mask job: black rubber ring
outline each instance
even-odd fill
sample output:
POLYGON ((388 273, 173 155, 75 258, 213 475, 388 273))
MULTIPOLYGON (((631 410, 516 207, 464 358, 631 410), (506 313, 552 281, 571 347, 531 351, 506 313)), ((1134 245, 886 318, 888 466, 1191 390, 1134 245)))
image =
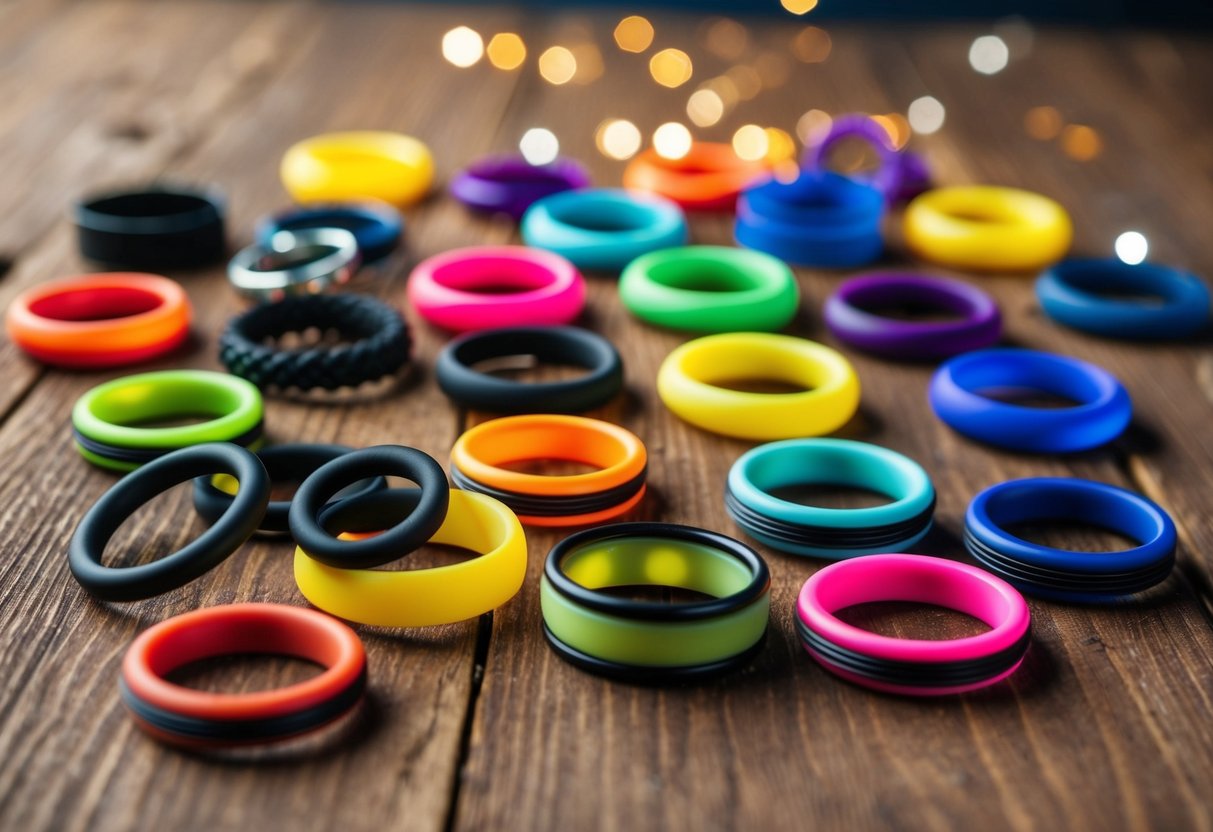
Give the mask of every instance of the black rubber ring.
POLYGON ((554 326, 550 327, 509 327, 469 333, 452 340, 439 354, 435 369, 438 384, 452 401, 467 408, 502 414, 548 413, 569 414, 585 412, 605 404, 623 389, 623 361, 613 345, 600 335, 578 327, 554 326), (487 360, 522 355, 534 356, 540 363, 572 365, 586 368, 590 372, 572 380, 530 383, 515 381, 475 370, 473 365, 487 360))
POLYGON ((726 488, 725 505, 727 512, 743 529, 756 531, 763 535, 794 545, 801 545, 841 550, 890 546, 909 540, 926 531, 932 525, 935 506, 935 499, 919 514, 904 521, 881 526, 848 528, 802 525, 761 514, 737 499, 731 490, 726 488))
POLYGON ((542 517, 554 517, 573 516, 598 512, 619 506, 629 500, 643 488, 646 482, 647 466, 634 478, 620 485, 594 493, 569 496, 544 496, 504 490, 485 485, 472 479, 452 463, 451 470, 451 479, 458 488, 490 496, 505 504, 518 515, 542 517))
MULTIPOLYGON (((73 428, 73 440, 82 448, 94 454, 116 462, 126 462, 142 465, 180 449, 181 448, 169 448, 129 447, 104 443, 90 437, 73 428)), ((247 447, 254 444, 264 436, 264 422, 260 421, 245 433, 224 441, 243 447, 247 447)))
POLYGON ((145 190, 117 191, 89 195, 77 202, 73 211, 82 257, 112 268, 152 270, 201 267, 223 259, 226 251, 224 220, 226 209, 225 198, 215 189, 154 186, 145 190))
POLYGON ((76 580, 95 597, 109 601, 129 601, 152 597, 185 585, 221 563, 253 535, 264 515, 269 499, 271 483, 265 467, 252 452, 231 443, 207 443, 175 451, 150 462, 119 480, 91 507, 78 526, 69 546, 69 567, 76 580), (147 502, 177 484, 219 472, 233 475, 241 486, 228 511, 206 531, 179 550, 153 562, 125 568, 107 568, 101 562, 107 543, 123 522, 147 502))

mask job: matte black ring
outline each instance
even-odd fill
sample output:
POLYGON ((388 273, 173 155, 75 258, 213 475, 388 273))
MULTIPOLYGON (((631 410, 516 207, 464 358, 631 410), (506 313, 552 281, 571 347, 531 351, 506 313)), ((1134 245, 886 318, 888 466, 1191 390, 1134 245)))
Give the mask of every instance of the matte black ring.
POLYGON ((74 204, 73 217, 77 228, 79 249, 83 257, 112 268, 154 270, 205 266, 223 259, 226 247, 224 224, 226 201, 217 190, 210 188, 183 188, 168 186, 154 186, 145 190, 113 191, 88 195, 74 204))
MULTIPOLYGON (((117 462, 124 462, 142 465, 180 449, 172 448, 131 447, 110 444, 91 438, 73 427, 73 440, 82 448, 98 456, 117 462)), ((227 443, 247 448, 257 443, 264 436, 264 422, 260 421, 245 433, 227 440, 227 443)))
POLYGON ((646 486, 647 466, 634 478, 617 486, 593 493, 567 496, 549 495, 536 495, 494 488, 472 479, 452 463, 451 468, 451 479, 458 488, 490 496, 505 504, 519 515, 542 517, 561 517, 595 513, 616 507, 626 502, 646 486))
POLYGON ((728 514, 744 529, 757 531, 761 534, 790 544, 842 550, 850 548, 869 549, 900 544, 925 532, 932 524, 936 502, 934 498, 923 512, 907 520, 882 526, 847 528, 797 524, 772 516, 763 515, 743 503, 726 487, 725 504, 728 514))

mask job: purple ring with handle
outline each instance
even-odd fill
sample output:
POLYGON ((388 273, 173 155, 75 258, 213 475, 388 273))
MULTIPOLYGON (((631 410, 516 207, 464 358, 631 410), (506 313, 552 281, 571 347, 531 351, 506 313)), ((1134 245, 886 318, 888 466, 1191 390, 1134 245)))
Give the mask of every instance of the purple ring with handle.
POLYGON ((917 360, 945 358, 996 344, 1001 334, 1001 314, 994 300, 985 292, 969 284, 949 278, 926 277, 907 273, 882 273, 860 276, 844 281, 825 303, 823 313, 827 327, 840 341, 860 349, 885 356, 917 360), (905 305, 935 309, 960 315, 960 320, 934 321, 910 321, 883 317, 869 312, 864 308, 905 305))
POLYGON ((517 221, 531 204, 540 199, 560 192, 587 187, 590 183, 589 174, 581 164, 571 159, 561 158, 545 165, 533 165, 520 156, 491 156, 480 159, 455 176, 449 187, 451 194, 471 209, 489 213, 506 213, 517 221))
POLYGON ((861 114, 843 115, 834 120, 822 138, 806 150, 803 160, 805 167, 812 169, 824 169, 826 156, 830 148, 840 140, 853 137, 861 139, 873 146, 880 158, 880 165, 875 171, 862 177, 885 196, 888 201, 907 200, 927 189, 930 181, 929 170, 924 158, 917 153, 897 150, 885 129, 869 116, 861 114))

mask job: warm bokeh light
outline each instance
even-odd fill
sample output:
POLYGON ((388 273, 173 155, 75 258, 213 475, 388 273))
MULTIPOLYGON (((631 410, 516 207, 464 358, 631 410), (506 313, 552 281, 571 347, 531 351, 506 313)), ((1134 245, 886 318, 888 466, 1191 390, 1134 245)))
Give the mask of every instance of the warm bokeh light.
POLYGON ((545 128, 530 128, 524 133, 519 143, 519 150, 528 163, 535 165, 543 165, 548 164, 555 160, 559 153, 559 141, 553 132, 545 128))
POLYGON ((624 18, 618 23, 614 31, 614 40, 620 49, 627 52, 638 53, 643 52, 648 49, 654 38, 654 29, 649 20, 642 16, 633 15, 624 18))
POLYGON ((1145 261, 1148 251, 1148 239, 1139 231, 1127 231, 1120 234, 1116 239, 1114 246, 1116 256, 1125 263, 1131 265, 1138 265, 1145 261))
POLYGON ((870 117, 884 129, 896 149, 902 149, 908 141, 910 134, 910 126, 906 118, 898 113, 875 115, 870 117))
POLYGON ((1029 109, 1025 115, 1024 122, 1025 130, 1032 138, 1043 141, 1052 140, 1060 134, 1063 124, 1062 116, 1058 110, 1051 106, 1039 106, 1029 109))
POLYGON ((524 41, 518 34, 509 32, 495 34, 490 41, 486 50, 488 59, 494 67, 504 70, 512 70, 518 68, 525 60, 527 53, 524 41))
POLYGON ((805 26, 795 37, 792 42, 792 53, 801 61, 807 63, 822 63, 829 57, 832 47, 832 40, 829 34, 825 30, 815 26, 805 26))
POLYGON ((726 76, 734 84, 740 100, 749 100, 758 95, 762 88, 761 79, 757 72, 753 67, 746 65, 737 65, 728 70, 726 76))
POLYGON ((626 160, 635 155, 640 149, 642 138, 640 131, 632 122, 624 119, 608 119, 600 124, 596 133, 596 144, 600 152, 607 157, 618 160, 626 160))
POLYGON ((652 138, 653 147, 659 156, 672 160, 681 159, 689 153, 692 145, 692 137, 688 128, 678 122, 668 122, 659 126, 655 131, 652 138))
POLYGON ((814 9, 818 4, 818 0, 780 0, 781 4, 785 10, 796 15, 803 15, 814 9))
POLYGON ((601 77, 604 71, 602 55, 598 48, 595 44, 588 42, 574 46, 570 50, 573 56, 575 64, 575 72, 572 81, 577 84, 589 84, 601 77))
POLYGON ((907 112, 909 125, 915 133, 923 135, 930 135, 941 129, 945 121, 946 113, 944 106, 939 100, 932 96, 927 95, 915 99, 909 106, 907 112))
POLYGON ((760 126, 753 124, 746 124, 738 129, 733 135, 732 144, 734 151, 739 158, 748 161, 757 161, 766 157, 769 149, 769 138, 766 131, 760 126))
POLYGON ((709 79, 701 85, 703 89, 709 90, 717 94, 723 103, 726 110, 731 109, 740 99, 740 94, 734 82, 726 74, 709 79))
POLYGON ((749 38, 747 29, 740 23, 734 20, 725 18, 720 18, 710 22, 705 35, 705 46, 710 53, 724 60, 736 60, 744 54, 748 45, 749 38))
POLYGON ((692 123, 699 127, 709 127, 718 123, 724 115, 725 108, 723 100, 718 93, 711 89, 701 88, 689 96, 686 109, 688 117, 692 123))
POLYGON ((650 61, 650 73, 655 81, 665 87, 674 88, 678 87, 690 80, 693 73, 693 66, 690 57, 683 51, 673 48, 666 48, 654 54, 650 61))
POLYGON ((986 35, 976 38, 970 46, 969 55, 969 62, 973 69, 981 74, 992 75, 998 73, 1007 66, 1009 59, 1009 50, 1005 42, 996 35, 986 35))
POLYGON ((1061 144, 1063 152, 1072 159, 1083 162, 1093 160, 1101 154, 1103 147, 1103 142, 1098 132, 1089 126, 1073 124, 1065 127, 1061 134, 1061 144))
POLYGON ((778 181, 786 184, 796 181, 799 177, 801 169, 799 163, 794 160, 788 160, 772 166, 773 177, 778 181))
POLYGON ((441 44, 443 57, 450 63, 457 67, 466 68, 474 65, 480 60, 484 53, 484 43, 480 34, 467 26, 460 26, 446 32, 443 36, 441 44))
POLYGON ((538 59, 539 74, 547 81, 555 85, 561 85, 571 81, 577 71, 577 62, 571 50, 562 46, 553 46, 543 52, 538 59))
POLYGON ((776 89, 787 83, 791 72, 790 60, 781 53, 770 51, 762 54, 755 60, 754 67, 760 79, 762 86, 766 89, 776 89))
POLYGON ((794 140, 788 132, 779 128, 769 127, 764 130, 767 142, 766 160, 773 165, 782 165, 793 160, 796 155, 796 145, 794 140))
POLYGON ((832 125, 832 117, 825 111, 818 109, 810 109, 799 118, 796 127, 797 135, 804 145, 814 145, 824 137, 832 125))

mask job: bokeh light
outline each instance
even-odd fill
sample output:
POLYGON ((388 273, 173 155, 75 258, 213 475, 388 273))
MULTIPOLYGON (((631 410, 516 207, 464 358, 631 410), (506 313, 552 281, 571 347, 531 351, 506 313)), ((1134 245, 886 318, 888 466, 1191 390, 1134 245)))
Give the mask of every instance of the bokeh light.
POLYGON ((459 26, 448 31, 443 35, 441 46, 443 56, 448 62, 457 67, 464 68, 471 67, 479 61, 484 53, 484 43, 480 34, 467 26, 459 26))
POLYGON ((796 155, 796 145, 794 139, 787 131, 773 127, 769 127, 764 130, 767 141, 767 150, 765 156, 766 160, 773 165, 780 166, 794 160, 796 155))
POLYGON ((577 71, 577 62, 571 50, 562 46, 553 46, 544 51, 540 56, 538 61, 539 73, 548 82, 555 85, 562 85, 571 81, 577 71))
POLYGON ((618 23, 614 31, 614 40, 620 49, 627 52, 638 53, 643 52, 648 49, 654 38, 654 29, 649 20, 642 16, 633 15, 624 18, 618 23))
POLYGON ((668 122, 659 126, 655 131, 652 138, 653 147, 658 155, 664 158, 674 160, 683 158, 689 153, 692 145, 692 137, 688 128, 679 122, 668 122))
POLYGON ((725 108, 723 100, 718 93, 711 89, 701 88, 689 96, 686 109, 688 117, 692 123, 699 127, 709 127, 718 123, 724 115, 725 108))
POLYGON ((603 155, 616 160, 626 160, 635 155, 640 149, 642 138, 640 131, 633 123, 625 119, 608 119, 601 123, 596 132, 596 144, 599 150, 603 155))
POLYGON ((908 121, 910 126, 914 132, 923 135, 930 135, 942 128, 946 117, 946 111, 942 103, 933 96, 927 95, 915 99, 909 106, 907 111, 908 121))
POLYGON ((1025 115, 1024 122, 1025 131, 1033 138, 1042 141, 1048 141, 1054 139, 1060 134, 1063 124, 1062 116, 1058 110, 1051 106, 1038 106, 1029 109, 1025 115))
POLYGON ((725 18, 719 18, 709 22, 704 39, 707 50, 712 54, 722 59, 731 61, 739 59, 745 52, 748 46, 749 37, 747 29, 739 22, 725 18))
POLYGON ((740 99, 740 94, 733 80, 726 75, 722 75, 710 79, 701 85, 703 89, 709 90, 717 94, 723 103, 726 110, 731 109, 740 99))
POLYGON ((571 47, 570 51, 573 56, 575 64, 575 71, 572 81, 577 84, 589 84, 601 77, 604 71, 603 61, 601 52, 595 44, 588 42, 571 47))
POLYGON ((665 87, 674 88, 678 87, 690 80, 693 73, 693 66, 690 57, 683 51, 673 48, 666 48, 654 54, 650 61, 650 73, 655 81, 665 87))
POLYGON ((899 150, 905 146, 910 136, 910 126, 906 118, 898 113, 889 113, 891 114, 875 115, 871 116, 872 120, 882 127, 888 135, 894 147, 899 150))
POLYGON ((1009 50, 1005 42, 996 35, 987 35, 976 38, 970 46, 969 55, 969 63, 974 70, 982 74, 993 75, 1005 69, 1009 60, 1009 50))
POLYGON ((528 129, 523 135, 519 143, 519 150, 528 163, 535 165, 543 165, 548 164, 555 160, 559 153, 559 142, 555 134, 549 129, 537 127, 528 129))
POLYGON ((759 161, 766 157, 769 149, 769 138, 766 131, 760 126, 753 124, 746 124, 739 128, 732 137, 732 144, 734 151, 739 158, 748 161, 759 161))
POLYGON ((813 10, 818 4, 818 0, 780 0, 781 4, 786 11, 796 15, 803 15, 813 10))
POLYGON ((525 60, 527 53, 524 41, 518 34, 510 32, 496 33, 490 41, 486 50, 488 59, 495 68, 506 70, 512 70, 518 68, 525 60))
POLYGON ((740 100, 749 100, 758 95, 762 87, 761 78, 753 67, 746 65, 737 65, 727 71, 726 76, 733 84, 737 91, 740 100))
POLYGON ((832 47, 832 40, 829 34, 825 30, 815 26, 805 26, 795 37, 792 42, 792 53, 801 61, 805 63, 822 63, 829 57, 832 47))
POLYGON ((1072 159, 1084 162, 1093 160, 1101 154, 1103 147, 1102 139, 1097 131, 1086 125, 1072 124, 1065 127, 1061 134, 1061 144, 1063 152, 1072 159))
POLYGON ((818 109, 810 109, 797 120, 796 132, 802 143, 806 145, 814 145, 824 137, 832 125, 832 117, 825 111, 818 109))
POLYGON ((1114 249, 1117 257, 1126 264, 1137 265, 1145 261, 1149 247, 1147 238, 1139 231, 1127 231, 1120 234, 1116 239, 1114 249))

